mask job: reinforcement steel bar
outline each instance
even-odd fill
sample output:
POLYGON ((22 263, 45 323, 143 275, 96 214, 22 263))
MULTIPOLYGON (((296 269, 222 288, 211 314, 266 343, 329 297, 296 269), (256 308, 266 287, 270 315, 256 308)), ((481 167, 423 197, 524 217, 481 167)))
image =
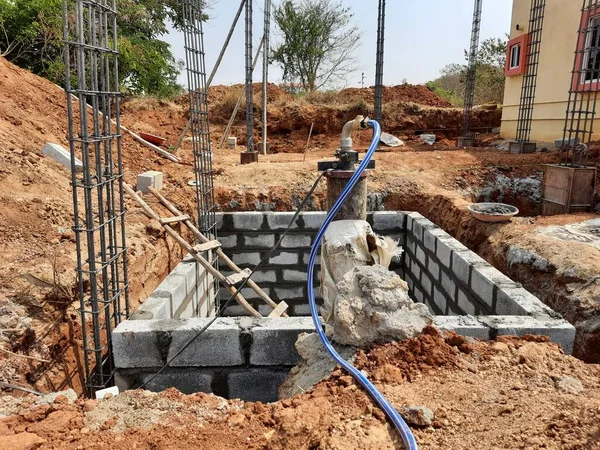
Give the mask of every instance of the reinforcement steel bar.
POLYGON ((465 86, 464 109, 463 134, 463 138, 472 138, 471 131, 472 111, 474 102, 476 82, 477 62, 481 26, 482 0, 475 0, 472 26, 471 43, 469 53, 468 63, 465 86))
POLYGON ((600 0, 583 0, 581 21, 576 45, 568 103, 563 136, 563 147, 561 153, 561 164, 575 167, 588 165, 588 146, 593 136, 598 96, 598 86, 600 82, 600 16, 596 13, 600 8, 600 0))
POLYGON ((378 19, 377 40, 376 63, 375 89, 374 100, 374 119, 381 123, 382 116, 383 90, 384 57, 385 29, 385 14, 386 0, 379 0, 378 19))
POLYGON ((116 0, 63 0, 63 27, 65 74, 73 195, 75 238, 76 242, 78 295, 80 303, 86 394, 91 396, 94 391, 110 386, 114 380, 114 369, 112 359, 112 331, 121 321, 129 316, 129 286, 127 270, 127 249, 125 235, 125 213, 121 143, 120 108, 120 89, 118 67, 117 11, 116 0), (76 92, 79 104, 79 119, 74 111, 72 97, 76 92), (75 168, 75 158, 81 159, 84 169, 80 175, 75 168))
POLYGON ((527 60, 522 85, 518 119, 516 140, 521 143, 525 143, 529 142, 531 131, 536 92, 538 71, 544 19, 545 13, 546 0, 532 0, 530 12, 529 29, 530 41, 528 48, 523 48, 521 51, 525 53, 527 60))
POLYGON ((253 24, 252 20, 253 8, 253 0, 247 0, 246 3, 245 50, 245 70, 246 76, 245 80, 246 102, 246 152, 252 152, 255 150, 254 141, 254 126, 253 103, 253 92, 252 88, 253 74, 253 63, 252 59, 253 55, 253 24))

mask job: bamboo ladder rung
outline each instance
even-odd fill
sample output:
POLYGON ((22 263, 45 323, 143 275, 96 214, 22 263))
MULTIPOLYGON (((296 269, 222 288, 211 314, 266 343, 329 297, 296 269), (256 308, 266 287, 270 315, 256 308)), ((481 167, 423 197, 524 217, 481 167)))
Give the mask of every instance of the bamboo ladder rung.
POLYGON ((270 314, 269 313, 268 318, 275 318, 280 317, 285 313, 288 308, 287 302, 281 301, 277 306, 276 308, 272 310, 270 314))
POLYGON ((205 251, 215 250, 221 247, 221 243, 217 240, 212 240, 214 241, 209 241, 205 243, 194 246, 192 249, 198 253, 207 252, 205 251))
POLYGON ((190 216, 188 215, 181 215, 179 216, 172 217, 166 218, 161 218, 159 222, 163 225, 169 225, 190 220, 190 216))
POLYGON ((234 286, 240 283, 250 277, 251 273, 252 273, 250 269, 245 269, 243 270, 227 277, 226 280, 229 285, 234 286))

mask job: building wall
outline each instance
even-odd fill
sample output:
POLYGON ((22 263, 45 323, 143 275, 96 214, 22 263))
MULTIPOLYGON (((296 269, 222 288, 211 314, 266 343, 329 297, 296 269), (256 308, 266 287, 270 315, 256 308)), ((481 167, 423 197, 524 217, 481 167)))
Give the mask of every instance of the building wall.
MULTIPOLYGON (((580 20, 582 2, 578 0, 547 0, 542 37, 535 103, 532 126, 531 141, 550 142, 562 137, 567 106, 580 20)), ((503 111, 501 137, 514 140, 516 134, 518 114, 523 76, 507 77, 503 111)), ((510 39, 529 32, 529 19, 532 0, 514 0, 510 39), (520 30, 515 30, 518 23, 520 30)), ((595 123, 594 128, 597 132, 593 139, 600 139, 600 123, 595 123)))

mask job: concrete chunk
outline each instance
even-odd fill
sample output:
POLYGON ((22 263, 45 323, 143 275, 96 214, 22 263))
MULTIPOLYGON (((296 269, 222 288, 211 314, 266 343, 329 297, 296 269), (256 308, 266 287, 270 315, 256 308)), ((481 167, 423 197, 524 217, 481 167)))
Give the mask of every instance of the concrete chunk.
MULTIPOLYGON (((50 157, 65 167, 71 170, 71 156, 70 152, 60 145, 55 143, 46 143, 42 149, 42 154, 50 157)), ((75 172, 83 172, 83 164, 79 159, 75 158, 75 172)))
POLYGON ((159 191, 163 189, 163 173, 158 171, 148 171, 137 176, 137 182, 136 189, 144 193, 149 192, 149 188, 151 187, 159 191))

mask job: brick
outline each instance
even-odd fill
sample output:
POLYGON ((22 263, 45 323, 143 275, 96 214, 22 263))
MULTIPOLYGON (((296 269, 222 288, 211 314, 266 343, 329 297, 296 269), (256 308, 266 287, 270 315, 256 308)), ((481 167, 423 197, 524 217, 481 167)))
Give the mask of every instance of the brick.
POLYGON ((236 230, 243 231, 260 231, 264 222, 265 214, 258 212, 241 212, 239 213, 230 214, 233 218, 233 225, 236 230))
POLYGON ((238 398, 245 401, 268 403, 278 401, 278 390, 280 385, 284 382, 290 371, 274 371, 270 369, 251 369, 229 374, 227 378, 228 380, 229 398, 233 399, 238 398))
POLYGON ((405 244, 405 248, 413 255, 415 254, 416 250, 416 241, 409 233, 406 238, 405 244))
POLYGON ((264 249, 269 249, 273 247, 275 243, 275 234, 263 234, 256 236, 250 236, 246 234, 244 237, 244 245, 247 247, 254 247, 264 249))
POLYGON ((309 235, 293 234, 287 234, 284 238, 281 243, 281 248, 306 248, 311 247, 313 237, 309 235))
MULTIPOLYGON (((42 154, 50 157, 71 171, 71 156, 70 151, 66 149, 60 145, 55 143, 46 143, 42 149, 42 154)), ((75 158, 75 171, 79 173, 83 171, 83 164, 79 159, 75 158)))
POLYGON ((445 267, 449 269, 451 268, 452 254, 453 249, 451 245, 449 245, 449 241, 445 239, 438 239, 436 246, 436 255, 439 262, 445 267))
MULTIPOLYGON (((295 214, 294 212, 270 212, 265 214, 269 230, 283 230, 287 229, 289 225, 295 214)), ((301 214, 296 221, 292 225, 290 229, 297 229, 299 225, 301 214)))
POLYGON ((561 316, 543 303, 534 295, 525 289, 516 287, 500 287, 497 292, 496 313, 500 315, 516 315, 547 316, 555 318, 561 318, 561 316))
POLYGON ((434 287, 433 292, 433 300, 437 307, 445 314, 445 313, 447 309, 447 300, 445 295, 436 287, 434 287))
POLYGON ((417 240, 417 241, 422 242, 424 233, 425 230, 437 228, 434 223, 427 219, 423 218, 424 219, 415 220, 413 226, 413 234, 417 240))
MULTIPOLYGON (((201 392, 209 394, 213 393, 212 388, 213 377, 211 372, 205 370, 191 369, 193 370, 179 369, 170 369, 158 375, 144 386, 144 389, 153 392, 161 392, 170 388, 174 388, 184 394, 189 395, 201 392)), ((140 373, 136 377, 140 384, 144 383, 155 375, 152 373, 140 373)))
POLYGON ((438 280, 440 279, 440 267, 438 263, 430 256, 428 259, 427 269, 430 274, 433 278, 433 279, 438 280))
MULTIPOLYGON (((194 341, 171 363, 170 367, 189 367, 234 366, 244 364, 245 360, 240 341, 240 330, 234 319, 226 318, 220 318, 198 338, 194 341)), ((172 340, 169 350, 169 359, 178 351, 207 324, 210 319, 192 319, 185 321, 178 321, 171 334, 172 340)))
POLYGON ((442 271, 441 280, 442 288, 451 299, 454 299, 456 294, 456 284, 450 275, 444 271, 442 271))
POLYGON ((470 285, 472 292, 474 292, 484 304, 493 309, 494 295, 494 289, 495 285, 492 279, 485 275, 486 271, 482 271, 482 269, 489 269, 486 267, 478 267, 472 271, 470 285))
POLYGON ((269 264, 276 265, 283 265, 285 266, 298 264, 299 254, 291 252, 281 252, 280 254, 275 256, 271 256, 270 261, 269 259, 269 264))
MULTIPOLYGON (((306 282, 307 278, 307 274, 305 271, 289 270, 284 270, 283 273, 283 280, 286 282, 306 282)), ((320 275, 320 272, 316 273, 320 275)))
POLYGON ((269 270, 265 271, 258 271, 253 274, 252 279, 254 281, 259 284, 262 283, 267 283, 265 282, 273 283, 277 281, 276 278, 276 271, 274 270, 267 271, 269 270))
POLYGON ((163 281, 152 294, 153 297, 160 297, 164 298, 166 303, 170 305, 171 314, 176 311, 188 296, 188 283, 193 285, 193 280, 188 280, 184 275, 170 274, 163 281))
POLYGON ((424 232, 423 243, 425 248, 431 252, 435 254, 437 237, 431 232, 435 231, 434 229, 432 230, 425 230, 424 232))
POLYGON ((411 272, 414 277, 416 280, 420 280, 421 278, 421 269, 418 263, 417 263, 413 260, 411 263, 411 272))
POLYGON ((548 336, 551 341, 561 345, 565 353, 572 354, 575 337, 575 327, 564 320, 554 319, 537 319, 532 317, 516 316, 482 316, 477 319, 492 330, 492 335, 511 335, 520 336, 530 334, 548 336))
POLYGON ((414 231, 414 222, 417 220, 425 219, 424 218, 421 214, 414 212, 405 212, 406 218, 406 229, 409 235, 413 233, 414 231))
POLYGON ((490 330, 487 326, 476 319, 476 318, 468 316, 436 316, 434 319, 434 325, 441 330, 454 331, 460 335, 481 339, 490 339, 490 330))
POLYGON ((326 212, 305 212, 300 215, 299 225, 301 229, 318 231, 324 223, 327 214, 326 212))
POLYGON ((414 300, 415 300, 419 303, 423 303, 424 301, 424 297, 423 292, 419 288, 415 286, 414 289, 413 294, 414 300))
POLYGON ((250 351, 250 364, 258 366, 294 366, 301 360, 296 350, 295 346, 298 336, 302 333, 309 333, 314 332, 314 326, 311 317, 297 318, 286 318, 262 319, 258 322, 258 326, 251 329, 252 343, 250 351))
POLYGON ((376 232, 398 230, 405 230, 405 225, 406 217, 404 213, 395 211, 393 212, 377 212, 373 213, 372 218, 373 224, 373 228, 376 232))
POLYGON ((170 303, 165 297, 155 297, 151 295, 144 302, 130 317, 129 320, 151 320, 168 319, 172 318, 170 303))
POLYGON ((168 332, 161 333, 150 327, 164 322, 156 320, 127 320, 119 324, 112 334, 112 341, 114 362, 116 368, 155 367, 161 367, 168 348, 169 340, 168 332))
POLYGON ((149 192, 149 188, 151 187, 159 191, 163 189, 163 173, 158 171, 147 171, 137 176, 136 189, 145 193, 149 192))
POLYGON ((232 255, 231 258, 236 265, 243 266, 255 266, 260 263, 261 259, 261 255, 257 251, 252 253, 237 253, 232 255))

